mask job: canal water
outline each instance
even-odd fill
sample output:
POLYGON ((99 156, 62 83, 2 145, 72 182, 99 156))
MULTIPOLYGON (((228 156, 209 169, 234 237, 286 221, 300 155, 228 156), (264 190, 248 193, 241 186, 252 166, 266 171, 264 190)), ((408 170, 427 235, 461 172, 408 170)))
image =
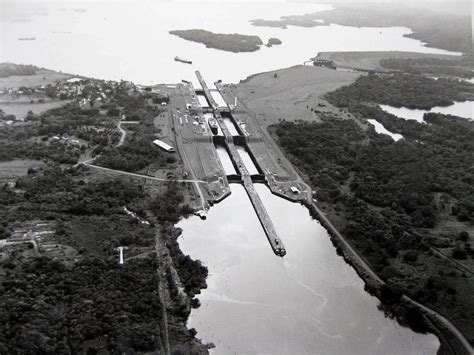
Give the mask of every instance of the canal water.
POLYGON ((206 108, 210 107, 208 102, 205 96, 206 95, 202 95, 198 94, 199 95, 196 95, 198 99, 199 103, 201 107, 206 108))
POLYGON ((415 120, 419 122, 424 122, 423 115, 428 112, 432 112, 453 115, 470 119, 474 119, 474 101, 466 101, 462 102, 456 102, 452 105, 443 107, 439 106, 434 107, 429 110, 411 109, 404 107, 399 108, 386 105, 380 105, 381 109, 389 113, 404 119, 410 119, 415 120))
POLYGON ((224 123, 232 136, 238 136, 239 134, 239 133, 236 128, 234 124, 231 120, 230 118, 226 117, 222 117, 224 123))
POLYGON ((257 190, 287 250, 287 255, 283 258, 275 257, 242 185, 231 184, 232 194, 209 210, 206 222, 194 217, 182 220, 178 225, 184 231, 178 242, 184 253, 201 260, 209 268, 208 287, 199 297, 202 307, 192 311, 188 326, 197 329, 199 338, 216 345, 214 354, 435 354, 439 346, 438 339, 433 335, 421 335, 399 325, 378 309, 378 300, 364 291, 364 284, 354 270, 337 255, 326 231, 319 223, 311 218, 306 208, 274 196, 265 185, 256 184, 257 190))
POLYGON ((223 166, 226 175, 233 175, 237 173, 234 167, 230 157, 226 150, 223 146, 219 145, 216 145, 216 148, 218 156, 223 166))
POLYGON ((244 147, 236 145, 236 147, 237 151, 250 175, 254 175, 259 174, 259 172, 253 162, 249 154, 244 147))

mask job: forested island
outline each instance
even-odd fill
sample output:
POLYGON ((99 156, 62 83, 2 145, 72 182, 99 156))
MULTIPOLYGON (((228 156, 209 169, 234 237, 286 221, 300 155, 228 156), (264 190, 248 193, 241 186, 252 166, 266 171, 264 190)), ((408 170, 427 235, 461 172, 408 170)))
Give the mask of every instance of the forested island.
POLYGON ((318 19, 315 15, 311 14, 307 14, 303 15, 295 15, 283 16, 279 19, 275 20, 255 19, 250 21, 252 25, 262 27, 275 27, 285 29, 289 26, 308 27, 306 28, 321 26, 328 26, 324 22, 318 19))
POLYGON ((266 45, 268 47, 272 47, 274 45, 281 45, 282 43, 282 41, 280 39, 276 38, 269 38, 269 39, 266 45))
POLYGON ((382 300, 396 315, 402 310, 397 302, 404 293, 446 316, 470 339, 474 339, 474 304, 471 296, 474 291, 473 273, 474 251, 471 244, 474 233, 474 177, 472 169, 474 158, 474 122, 460 117, 431 113, 425 115, 424 119, 428 124, 396 117, 381 110, 377 104, 402 105, 408 107, 428 108, 437 105, 448 105, 452 100, 465 98, 473 93, 474 85, 452 81, 439 81, 411 74, 377 75, 361 76, 356 82, 326 95, 328 101, 351 114, 354 119, 340 119, 324 116, 319 123, 297 122, 282 122, 269 128, 291 160, 305 176, 315 192, 314 197, 319 207, 388 285, 382 292, 382 300), (402 134, 404 139, 397 141, 365 125, 366 119, 375 119, 392 132, 402 134))
POLYGON ((199 29, 192 29, 190 30, 178 30, 170 31, 169 33, 177 36, 186 40, 205 44, 207 48, 212 48, 235 53, 244 52, 253 52, 259 50, 263 43, 260 37, 252 35, 246 35, 234 33, 235 34, 221 34, 199 29))

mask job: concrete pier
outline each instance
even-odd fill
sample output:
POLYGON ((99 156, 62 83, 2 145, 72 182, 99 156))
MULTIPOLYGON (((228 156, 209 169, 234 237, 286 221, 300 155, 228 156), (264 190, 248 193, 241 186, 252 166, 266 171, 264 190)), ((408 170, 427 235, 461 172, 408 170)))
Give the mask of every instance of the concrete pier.
POLYGON ((272 221, 267 212, 253 184, 251 176, 246 168, 244 163, 239 154, 234 144, 233 137, 223 120, 218 110, 218 106, 212 97, 206 83, 198 71, 196 71, 196 75, 204 91, 204 94, 208 99, 214 110, 214 114, 219 125, 224 135, 229 154, 231 158, 234 162, 241 175, 243 184, 246 191, 263 228, 269 242, 275 254, 279 256, 283 256, 287 253, 281 240, 278 236, 272 221))

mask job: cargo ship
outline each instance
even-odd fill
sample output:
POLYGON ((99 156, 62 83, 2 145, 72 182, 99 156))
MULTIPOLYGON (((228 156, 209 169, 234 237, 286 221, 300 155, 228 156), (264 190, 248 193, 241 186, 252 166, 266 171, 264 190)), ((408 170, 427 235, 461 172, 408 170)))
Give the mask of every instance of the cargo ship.
POLYGON ((192 61, 180 58, 177 56, 173 59, 176 61, 188 64, 192 64, 192 61))
POLYGON ((219 134, 218 133, 218 126, 217 122, 214 118, 210 118, 208 122, 211 129, 211 132, 215 135, 219 134))

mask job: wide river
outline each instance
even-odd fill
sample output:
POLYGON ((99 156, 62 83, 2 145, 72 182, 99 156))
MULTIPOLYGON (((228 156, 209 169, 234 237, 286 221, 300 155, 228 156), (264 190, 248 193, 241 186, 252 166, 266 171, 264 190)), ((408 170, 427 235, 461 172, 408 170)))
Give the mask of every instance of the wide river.
MULTIPOLYGON (((194 216, 177 224, 184 231, 179 243, 184 251, 209 267, 208 287, 199 297, 203 306, 192 312, 188 325, 197 329, 199 337, 216 345, 215 353, 316 354, 435 354, 439 346, 439 340, 433 335, 422 335, 400 326, 378 309, 378 300, 365 292, 363 282, 335 251, 324 228, 311 218, 304 207, 273 196, 265 185, 258 185, 257 189, 287 249, 287 255, 282 259, 273 254, 242 185, 232 185, 232 195, 210 209, 206 222, 194 216)), ((290 27, 286 30, 251 26, 248 21, 255 18, 276 19, 283 15, 301 14, 330 9, 329 5, 277 2, 195 2, 147 0, 139 1, 112 1, 36 2, 0 0, 0 61, 33 64, 56 70, 111 80, 122 79, 144 84, 180 82, 183 78, 196 84, 194 70, 200 70, 209 84, 221 78, 225 82, 236 82, 254 73, 287 67, 301 63, 321 51, 378 51, 393 50, 453 54, 439 49, 425 47, 420 41, 402 36, 411 30, 402 27, 384 28, 357 28, 333 25, 313 28, 290 27), (206 48, 201 44, 190 42, 168 34, 169 30, 201 28, 220 33, 237 33, 259 35, 265 43, 271 37, 279 37, 284 44, 250 53, 232 53, 206 48), (192 66, 172 60, 176 56, 192 60, 192 66), (34 37, 36 40, 20 41, 20 37, 34 37)), ((224 149, 219 149, 219 154, 229 172, 233 170, 224 149)))

